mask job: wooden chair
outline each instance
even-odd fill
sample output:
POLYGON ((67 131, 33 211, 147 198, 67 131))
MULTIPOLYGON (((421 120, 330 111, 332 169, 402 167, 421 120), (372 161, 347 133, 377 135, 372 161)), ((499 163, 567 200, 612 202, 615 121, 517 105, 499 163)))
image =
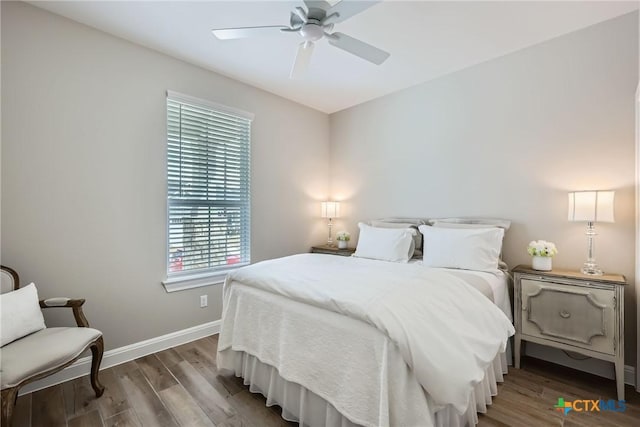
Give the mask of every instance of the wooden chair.
MULTIPOLYGON (((0 348, 1 416, 0 426, 11 426, 12 413, 17 399, 18 391, 22 386, 60 371, 77 360, 84 351, 90 348, 92 353, 91 376, 91 384, 98 398, 104 393, 104 387, 99 383, 98 372, 103 355, 104 345, 101 331, 91 328, 82 310, 85 299, 52 298, 38 302, 41 308, 68 307, 72 309, 78 327, 46 328, 14 341, 0 348)), ((19 276, 13 269, 0 265, 0 294, 20 289, 19 276)))

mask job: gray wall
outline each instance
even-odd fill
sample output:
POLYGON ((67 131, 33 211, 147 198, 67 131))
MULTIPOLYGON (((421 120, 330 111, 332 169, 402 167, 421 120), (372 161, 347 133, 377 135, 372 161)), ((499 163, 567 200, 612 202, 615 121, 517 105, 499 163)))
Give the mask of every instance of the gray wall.
POLYGON ((638 14, 633 13, 517 52, 331 115, 331 193, 343 202, 347 216, 335 227, 356 233, 358 220, 390 215, 432 217, 455 216, 490 216, 510 219, 514 224, 506 236, 504 255, 510 266, 530 262, 525 247, 532 239, 546 239, 557 243, 560 252, 554 260, 555 267, 578 269, 586 257, 585 223, 567 223, 567 191, 588 189, 612 189, 616 191, 615 224, 598 224, 596 258, 606 271, 624 274, 630 283, 626 290, 626 364, 635 365, 636 331, 634 280, 635 227, 634 96, 638 82, 638 14))
MULTIPOLYGON (((115 348, 221 318, 221 285, 168 294, 159 282, 165 278, 166 217, 166 117, 165 90, 173 90, 255 113, 252 136, 252 259, 256 261, 304 251, 325 237, 326 228, 319 216, 319 201, 328 196, 329 119, 327 115, 22 3, 2 3, 2 209, 1 262, 17 269, 26 283, 36 281, 41 297, 64 296, 87 298, 86 313, 92 325, 104 331, 107 349, 115 348), (209 294, 209 308, 199 309, 199 295, 209 294)), ((48 314, 49 326, 73 320, 70 315, 48 314)))

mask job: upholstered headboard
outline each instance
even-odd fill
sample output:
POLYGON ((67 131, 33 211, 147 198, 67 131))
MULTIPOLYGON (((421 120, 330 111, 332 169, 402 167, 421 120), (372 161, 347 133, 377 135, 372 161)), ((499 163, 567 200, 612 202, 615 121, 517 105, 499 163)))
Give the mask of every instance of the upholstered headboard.
POLYGON ((450 217, 448 218, 443 218, 429 219, 427 222, 428 224, 433 225, 437 223, 460 224, 476 225, 481 226, 488 226, 504 228, 506 232, 510 227, 511 221, 503 219, 491 218, 465 217, 450 217))
POLYGON ((3 293, 9 292, 15 290, 19 288, 19 277, 17 273, 12 269, 4 266, 0 266, 0 293, 5 294, 3 293))

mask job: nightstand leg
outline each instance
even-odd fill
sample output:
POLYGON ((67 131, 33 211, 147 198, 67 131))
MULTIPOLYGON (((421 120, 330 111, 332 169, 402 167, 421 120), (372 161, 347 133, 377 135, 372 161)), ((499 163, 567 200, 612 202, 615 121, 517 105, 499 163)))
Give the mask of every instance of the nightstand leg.
POLYGON ((623 358, 618 358, 615 363, 615 372, 617 391, 618 400, 624 400, 624 396, 625 392, 624 387, 625 387, 624 378, 624 370, 625 370, 623 358))
POLYGON ((521 346, 521 340, 520 335, 516 332, 514 339, 514 364, 516 369, 520 368, 521 346))

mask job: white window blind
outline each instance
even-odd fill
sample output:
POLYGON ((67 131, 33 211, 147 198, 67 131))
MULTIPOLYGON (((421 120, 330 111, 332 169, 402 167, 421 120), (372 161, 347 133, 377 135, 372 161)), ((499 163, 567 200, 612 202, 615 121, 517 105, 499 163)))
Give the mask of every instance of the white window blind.
POLYGON ((250 260, 250 147, 251 115, 205 101, 170 92, 167 97, 168 222, 168 277, 177 276, 182 274, 212 272, 248 264, 250 260))

